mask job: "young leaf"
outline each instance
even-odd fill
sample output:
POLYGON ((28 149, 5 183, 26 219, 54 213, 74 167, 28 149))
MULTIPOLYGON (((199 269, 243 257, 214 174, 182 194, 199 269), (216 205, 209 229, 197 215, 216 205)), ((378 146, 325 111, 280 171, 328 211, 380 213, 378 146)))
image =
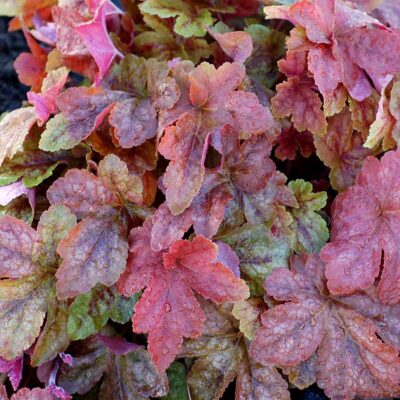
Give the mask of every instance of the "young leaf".
POLYGON ((57 112, 56 99, 60 93, 66 82, 69 73, 68 68, 62 67, 58 69, 50 72, 43 81, 41 91, 42 92, 38 93, 32 91, 28 92, 27 97, 30 103, 34 106, 36 115, 42 126, 47 121, 51 114, 55 114, 57 112))
POLYGON ((247 75, 250 77, 256 87, 261 87, 266 90, 271 89, 276 82, 278 77, 277 62, 285 53, 285 43, 286 35, 279 31, 260 24, 252 24, 244 29, 251 37, 253 45, 253 52, 245 62, 247 75))
POLYGON ((299 205, 298 208, 294 208, 290 211, 293 218, 292 228, 295 234, 296 238, 294 249, 296 253, 308 252, 307 253, 319 252, 329 237, 329 231, 326 222, 318 212, 325 207, 327 198, 326 192, 320 192, 314 193, 311 183, 300 180, 291 181, 288 186, 293 192, 299 205))
POLYGON ((260 323, 259 319, 262 312, 266 310, 266 305, 259 297, 254 297, 249 299, 235 303, 232 309, 232 314, 239 322, 239 329, 245 336, 248 340, 253 340, 255 332, 260 327, 260 323))
POLYGON ((7 361, 0 358, 0 369, 1 373, 6 374, 9 379, 14 391, 16 391, 19 385, 22 378, 23 366, 23 356, 22 356, 10 361, 7 361))
POLYGON ((122 148, 129 148, 143 144, 147 140, 156 136, 158 126, 157 115, 158 111, 171 109, 179 99, 180 91, 174 79, 169 76, 169 68, 165 62, 158 62, 154 59, 147 60, 130 54, 125 57, 118 66, 114 67, 108 79, 110 80, 110 87, 114 90, 123 90, 131 92, 134 97, 122 102, 117 103, 111 111, 110 119, 110 123, 115 129, 115 135, 122 148))
POLYGON ((213 19, 210 10, 200 3, 185 2, 182 0, 173 1, 169 0, 145 0, 140 6, 140 10, 145 13, 163 18, 177 17, 174 27, 175 32, 184 37, 200 36, 204 36, 206 32, 203 25, 212 25, 213 19))
POLYGON ((126 163, 120 160, 117 156, 110 154, 99 163, 98 175, 106 188, 120 197, 134 203, 141 203, 143 200, 143 187, 141 179, 136 175, 130 174, 126 163))
POLYGON ((157 16, 145 14, 143 18, 146 30, 134 36, 134 46, 136 53, 144 57, 151 58, 156 58, 159 60, 171 60, 177 58, 191 60, 194 64, 198 64, 200 60, 204 60, 209 58, 213 52, 213 47, 205 39, 196 37, 186 38, 180 37, 178 42, 177 37, 168 19, 163 20, 157 16))
POLYGON ((400 138, 400 134, 398 121, 400 118, 399 106, 400 84, 396 79, 392 85, 383 89, 381 93, 381 97, 379 101, 374 122, 370 126, 368 136, 364 146, 368 148, 373 149, 381 143, 383 151, 385 151, 394 147, 400 138))
POLYGON ((252 38, 249 33, 241 31, 228 32, 222 33, 215 32, 211 29, 207 29, 208 32, 217 42, 226 55, 236 62, 240 63, 244 63, 250 56, 253 50, 252 38))
POLYGON ((271 105, 273 113, 277 118, 282 118, 291 116, 291 120, 295 128, 300 132, 308 130, 315 135, 322 136, 326 133, 327 127, 326 119, 322 110, 322 103, 317 93, 312 88, 309 81, 305 79, 301 79, 297 77, 290 77, 287 81, 277 85, 277 94, 272 98, 271 105))
POLYGON ((222 240, 232 247, 239 257, 241 274, 248 284, 251 291, 252 295, 261 295, 263 292, 263 283, 266 277, 271 273, 274 268, 288 265, 288 259, 291 253, 292 245, 290 238, 286 236, 275 236, 264 224, 244 224, 243 226, 222 237, 222 240))
POLYGON ((299 132, 291 126, 283 130, 280 134, 277 139, 277 145, 274 153, 277 158, 282 161, 289 160, 294 160, 298 153, 304 158, 308 158, 313 154, 315 150, 313 136, 309 131, 299 132))
POLYGON ((24 52, 19 55, 14 62, 14 67, 18 75, 19 80, 24 84, 31 87, 32 91, 39 91, 41 87, 43 80, 46 76, 45 67, 47 59, 47 53, 34 39, 27 30, 24 30, 24 35, 31 52, 24 52))
POLYGON ((94 83, 99 84, 107 72, 115 58, 118 56, 122 57, 122 55, 113 43, 107 31, 106 18, 108 13, 107 8, 112 4, 106 1, 99 5, 92 20, 76 25, 75 28, 76 32, 80 35, 88 50, 93 57, 99 70, 94 83))
POLYGON ((363 138, 361 133, 353 131, 351 117, 348 111, 344 110, 328 119, 328 130, 326 135, 322 137, 314 136, 314 141, 318 157, 323 161, 325 165, 331 168, 329 176, 332 188, 341 191, 354 184, 355 179, 365 159, 372 153, 363 146, 363 138))
POLYGON ((367 292, 360 292, 351 296, 337 297, 329 294, 325 288, 324 265, 315 254, 292 258, 291 270, 283 268, 277 269, 265 280, 265 289, 268 295, 281 303, 262 314, 263 327, 257 332, 250 348, 250 355, 257 361, 265 365, 274 364, 285 366, 295 366, 308 359, 316 353, 317 357, 316 371, 318 384, 330 398, 341 397, 351 399, 356 396, 367 397, 396 397, 399 392, 399 376, 400 360, 397 336, 392 334, 397 328, 399 311, 398 306, 383 306, 378 299, 374 287, 367 292))

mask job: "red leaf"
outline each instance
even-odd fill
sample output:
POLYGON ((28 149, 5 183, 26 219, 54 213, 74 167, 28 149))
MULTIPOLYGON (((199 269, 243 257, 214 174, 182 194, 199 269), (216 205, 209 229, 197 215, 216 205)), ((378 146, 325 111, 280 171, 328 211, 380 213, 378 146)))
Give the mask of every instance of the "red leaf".
POLYGON ((317 153, 322 162, 331 169, 329 177, 332 186, 335 190, 342 191, 354 184, 355 179, 358 174, 365 159, 371 154, 370 150, 363 147, 363 140, 362 135, 358 132, 353 131, 351 116, 347 109, 341 112, 328 119, 328 130, 326 135, 322 137, 315 137, 314 141, 317 153))
MULTIPOLYGON (((335 0, 302 0, 289 7, 266 7, 267 18, 278 18, 289 19, 295 26, 305 29, 308 42, 308 69, 313 73, 315 81, 324 98, 328 98, 336 88, 341 81, 353 98, 360 101, 370 96, 372 92, 371 80, 379 92, 387 84, 393 74, 400 71, 400 35, 397 31, 388 29, 377 20, 358 10, 352 8, 343 2, 335 0), (370 54, 375 54, 372 60, 370 54)), ((288 52, 304 51, 304 48, 295 49, 291 45, 292 49, 288 52)))
POLYGON ((315 355, 317 382, 329 398, 380 397, 397 397, 399 393, 400 375, 399 343, 396 332, 399 321, 399 306, 388 307, 381 304, 377 298, 375 289, 345 297, 330 296, 325 287, 324 267, 317 255, 304 255, 292 259, 291 270, 283 268, 275 269, 265 282, 264 286, 267 294, 277 300, 280 304, 265 312, 262 316, 263 327, 257 332, 250 349, 250 355, 263 364, 275 364, 285 367, 295 366, 315 355))
POLYGON ((150 246, 151 221, 146 221, 143 227, 132 229, 130 255, 127 269, 122 275, 118 284, 119 289, 123 294, 128 295, 147 287, 141 299, 135 307, 135 312, 133 318, 133 328, 136 333, 149 333, 149 350, 157 367, 161 371, 166 369, 181 349, 183 337, 196 337, 201 335, 205 318, 198 302, 194 296, 193 291, 198 293, 217 302, 230 302, 246 298, 248 294, 248 289, 244 282, 237 278, 229 268, 217 260, 218 252, 217 246, 207 239, 201 236, 195 237, 193 241, 179 240, 174 242, 168 253, 154 252, 150 246))
POLYGON ((322 135, 326 134, 327 124, 322 108, 322 103, 317 93, 313 90, 309 80, 296 77, 290 77, 286 82, 282 83, 277 86, 277 94, 271 100, 273 114, 279 118, 290 117, 293 124, 296 129, 301 132, 307 130, 316 135, 322 135))
POLYGON ((24 31, 25 38, 32 53, 23 52, 18 56, 14 63, 14 67, 17 71, 19 80, 24 84, 31 87, 33 91, 39 91, 42 84, 42 82, 46 75, 45 69, 47 58, 47 53, 35 40, 28 32, 24 31))
POLYGON ((308 158, 315 150, 312 134, 308 131, 300 132, 296 131, 291 125, 289 128, 284 129, 278 137, 277 140, 278 145, 275 149, 275 156, 279 159, 283 161, 287 159, 290 160, 294 160, 299 152, 303 158, 308 158))
POLYGON ((391 304, 398 302, 400 298, 400 288, 397 283, 400 276, 400 270, 398 266, 398 225, 399 193, 400 152, 389 151, 379 160, 373 157, 368 157, 363 166, 354 186, 350 187, 335 199, 332 215, 332 221, 331 242, 322 249, 321 257, 327 263, 326 274, 330 291, 336 294, 345 294, 354 292, 359 289, 365 289, 371 286, 380 273, 381 262, 383 267, 378 288, 378 293, 383 302, 391 304))
POLYGON ((57 106, 67 121, 66 129, 73 142, 78 143, 87 138, 94 130, 98 128, 114 105, 118 101, 124 100, 129 97, 128 93, 107 90, 100 88, 73 87, 68 89, 57 98, 57 106))
POLYGON ((75 29, 82 39, 90 53, 95 60, 99 70, 95 83, 99 84, 107 72, 113 61, 118 56, 123 56, 115 46, 112 41, 107 31, 106 18, 110 10, 110 6, 108 1, 105 1, 96 11, 96 13, 93 19, 87 22, 75 26, 75 29))
POLYGON ((251 54, 253 50, 253 45, 251 37, 247 32, 239 31, 222 33, 214 32, 209 28, 206 28, 208 33, 217 41, 224 53, 228 56, 234 61, 240 63, 244 63, 251 54))
POLYGON ((204 178, 205 169, 204 164, 205 155, 208 147, 208 142, 197 134, 197 124, 195 119, 189 114, 185 114, 176 125, 168 128, 159 146, 159 152, 171 161, 163 178, 163 183, 167 189, 165 193, 167 203, 171 211, 174 215, 178 215, 189 206, 193 198, 199 191, 204 178))
POLYGON ((152 218, 151 243, 151 248, 155 251, 160 251, 168 247, 176 240, 181 239, 184 233, 189 229, 192 224, 192 210, 188 209, 179 215, 178 216, 174 216, 169 209, 166 203, 162 203, 155 212, 152 218))
POLYGON ((51 204, 64 204, 75 214, 80 218, 99 212, 105 205, 118 205, 119 201, 115 193, 114 193, 105 186, 101 179, 85 170, 70 169, 63 178, 59 178, 47 191, 47 197, 51 204))
MULTIPOLYGON (((210 238, 215 235, 223 219, 225 208, 230 201, 236 198, 241 201, 241 197, 248 193, 254 193, 263 189, 267 186, 275 172, 275 166, 269 158, 271 147, 267 136, 263 135, 254 136, 241 144, 238 133, 228 125, 219 132, 215 132, 211 137, 212 144, 222 155, 222 166, 206 171, 202 185, 198 194, 194 197, 190 206, 182 214, 174 215, 165 209, 156 211, 153 219, 152 240, 153 249, 161 250, 171 245, 172 241, 181 238, 183 234, 192 224, 196 233, 210 238), (168 228, 164 227, 166 222, 164 218, 168 219, 168 228)), ((177 146, 170 146, 176 151, 177 146)), ((186 184, 183 189, 188 189, 186 184)), ((186 131, 182 130, 182 135, 186 131)))
POLYGON ((35 388, 31 390, 27 389, 28 388, 23 388, 13 395, 10 400, 55 400, 51 391, 47 389, 35 388))
POLYGON ((150 139, 157 135, 157 113, 150 99, 146 99, 143 101, 133 98, 117 103, 112 109, 110 117, 110 124, 116 128, 115 134, 121 147, 126 148, 130 148, 141 144, 148 139, 150 139))
POLYGON ((192 199, 199 191, 204 178, 204 167, 203 163, 208 144, 207 140, 212 132, 216 132, 228 125, 232 126, 243 139, 264 133, 274 126, 272 118, 267 109, 260 104, 256 95, 237 89, 245 77, 244 67, 238 63, 225 63, 217 69, 212 65, 207 63, 202 63, 195 69, 187 73, 186 65, 179 64, 173 67, 173 76, 180 87, 181 96, 178 102, 171 110, 163 111, 160 118, 161 127, 176 123, 176 126, 168 127, 159 145, 159 152, 166 158, 171 160, 164 177, 164 181, 168 206, 174 215, 178 215, 190 206, 192 199))
POLYGON ((80 36, 75 33, 74 26, 77 24, 85 22, 85 18, 80 14, 79 9, 71 7, 60 7, 56 6, 52 8, 52 14, 56 27, 57 43, 57 47, 63 56, 83 57, 91 55, 90 54, 85 44, 80 36))
POLYGON ((42 126, 48 120, 51 114, 55 114, 57 111, 56 100, 65 84, 68 76, 68 70, 65 68, 61 68, 50 72, 44 80, 42 86, 41 93, 36 93, 32 91, 28 92, 27 97, 30 103, 34 106, 36 114, 42 126))
POLYGON ((33 229, 24 222, 12 216, 5 216, 0 219, 0 276, 10 278, 19 278, 33 273, 36 267, 32 260, 32 251, 33 253, 35 243, 38 238, 35 230, 33 229))

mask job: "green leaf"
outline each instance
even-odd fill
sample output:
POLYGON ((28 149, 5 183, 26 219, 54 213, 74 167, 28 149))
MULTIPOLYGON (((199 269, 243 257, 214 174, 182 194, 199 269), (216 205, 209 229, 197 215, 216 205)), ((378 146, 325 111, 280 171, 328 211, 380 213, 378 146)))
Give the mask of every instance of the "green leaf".
POLYGON ((24 186, 29 188, 37 186, 52 175, 55 169, 60 163, 64 163, 71 158, 70 154, 64 151, 53 153, 48 153, 38 150, 20 152, 10 160, 5 161, 0 168, 0 186, 4 186, 15 182, 21 178, 24 186))
POLYGON ((1 4, 0 5, 0 16, 6 16, 11 17, 16 16, 22 14, 23 8, 23 7, 25 0, 2 0, 1 4))
POLYGON ((187 38, 195 36, 204 36, 206 32, 203 25, 210 25, 214 22, 210 10, 197 3, 191 3, 190 1, 176 0, 147 0, 140 5, 140 10, 145 13, 163 18, 177 17, 174 27, 175 32, 184 37, 187 38))
POLYGON ((287 184, 296 197, 299 207, 289 209, 293 219, 291 227, 295 236, 294 250, 298 253, 306 252, 308 253, 319 252, 322 247, 329 238, 329 230, 326 222, 318 212, 325 207, 327 199, 327 192, 318 192, 314 194, 312 184, 301 179, 298 179, 287 184))
POLYGON ((252 24, 244 29, 244 31, 250 34, 253 42, 253 51, 251 55, 245 62, 247 75, 259 86, 261 86, 265 89, 270 89, 275 84, 279 74, 277 66, 277 61, 282 58, 285 52, 285 43, 286 35, 283 33, 269 28, 264 25, 258 24, 252 24))
POLYGON ((9 215, 22 220, 29 225, 33 223, 34 211, 26 196, 20 196, 9 203, 5 206, 0 206, 0 217, 7 215, 9 215))
POLYGON ((52 283, 52 279, 46 279, 45 277, 37 276, 18 279, 0 280, 0 356, 8 360, 11 360, 19 356, 23 351, 28 349, 32 345, 39 334, 46 314, 50 287, 52 283))
POLYGON ((63 149, 65 150, 73 148, 78 143, 73 139, 72 139, 67 130, 67 125, 68 123, 61 113, 52 118, 48 121, 46 127, 45 131, 42 133, 39 144, 39 148, 44 151, 53 152, 63 149))
POLYGON ((240 260, 241 277, 248 283, 251 292, 251 296, 264 294, 263 284, 266 277, 271 273, 274 268, 288 266, 288 260, 292 250, 292 242, 290 237, 282 233, 276 236, 272 232, 269 228, 262 224, 251 224, 247 223, 220 239, 231 246, 238 256, 240 260))
POLYGON ((70 366, 64 363, 60 369, 58 384, 71 394, 86 394, 103 377, 98 398, 100 400, 144 400, 150 397, 159 397, 166 394, 168 386, 166 373, 157 373, 148 353, 145 349, 138 349, 121 356, 114 354, 93 336, 81 342, 73 353, 74 363, 70 366))
POLYGON ((151 30, 147 30, 135 36, 134 42, 136 51, 142 56, 149 58, 154 58, 167 61, 174 58, 181 58, 185 60, 191 60, 195 65, 202 59, 206 59, 210 57, 213 51, 213 46, 208 43, 204 38, 182 38, 178 43, 172 27, 168 24, 168 20, 163 20, 156 16, 145 14, 142 19, 151 30))
POLYGON ((110 307, 110 319, 115 322, 122 324, 126 323, 131 319, 134 307, 140 297, 140 293, 136 293, 132 295, 132 296, 128 298, 119 294, 114 290, 115 294, 114 295, 114 300, 110 307))
POLYGON ((164 400, 189 400, 188 392, 186 382, 186 375, 185 366, 180 362, 173 362, 167 371, 169 382, 169 388, 170 386, 169 392, 167 396, 163 397, 164 400))
POLYGON ((31 365, 35 367, 51 360, 57 356, 57 354, 66 350, 70 342, 67 333, 68 306, 66 302, 58 302, 55 295, 55 288, 54 285, 49 296, 49 301, 46 322, 42 331, 36 343, 34 351, 31 357, 31 365))
POLYGON ((134 305, 137 301, 139 296, 137 295, 127 298, 122 296, 116 292, 115 288, 108 288, 99 284, 88 293, 77 296, 70 307, 70 314, 68 320, 67 328, 69 337, 73 340, 77 340, 84 339, 91 335, 100 331, 106 324, 109 318, 116 322, 123 324, 131 318, 134 305))
MULTIPOLYGON (((144 400, 150 397, 159 397, 166 394, 168 385, 165 373, 157 373, 153 364, 147 351, 142 348, 121 356, 113 355, 104 378, 100 391, 99 398, 105 400, 111 399, 116 400, 132 400, 130 399, 144 400)), ((177 397, 176 400, 181 400, 177 397)))
POLYGON ((196 17, 192 17, 189 15, 181 14, 177 19, 174 28, 175 32, 186 38, 195 36, 196 37, 205 35, 204 25, 210 26, 213 22, 213 18, 209 10, 204 9, 199 11, 196 17))
POLYGON ((41 267, 47 270, 57 268, 59 263, 59 257, 56 251, 58 245, 61 240, 65 238, 68 233, 77 223, 77 219, 75 215, 71 213, 67 207, 63 205, 53 205, 46 211, 42 215, 37 228, 37 231, 40 237, 39 243, 37 245, 35 254, 33 258, 41 267))

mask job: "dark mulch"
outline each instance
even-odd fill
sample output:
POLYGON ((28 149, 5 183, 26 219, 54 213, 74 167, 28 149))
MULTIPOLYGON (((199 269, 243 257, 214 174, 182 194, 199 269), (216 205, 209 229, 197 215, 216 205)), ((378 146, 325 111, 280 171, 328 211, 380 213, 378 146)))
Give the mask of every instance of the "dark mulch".
POLYGON ((20 32, 7 33, 8 19, 1 16, 0 21, 0 113, 18 108, 26 97, 27 87, 19 83, 17 75, 13 67, 13 62, 21 52, 27 51, 27 48, 23 34, 20 32))

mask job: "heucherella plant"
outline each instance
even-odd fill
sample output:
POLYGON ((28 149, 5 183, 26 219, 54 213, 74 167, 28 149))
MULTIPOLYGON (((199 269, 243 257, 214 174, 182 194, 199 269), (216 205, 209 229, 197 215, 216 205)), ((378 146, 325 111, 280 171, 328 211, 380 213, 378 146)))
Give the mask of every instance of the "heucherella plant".
POLYGON ((167 400, 287 400, 296 391, 318 386, 329 399, 400 398, 400 155, 397 149, 400 138, 400 2, 393 0, 264 0, 262 8, 258 0, 120 0, 4 0, 0 5, 0 14, 10 17, 9 30, 22 30, 30 50, 20 54, 13 64, 21 82, 29 87, 26 103, 0 117, 0 400, 47 400, 60 399, 139 400, 158 397, 167 400))

